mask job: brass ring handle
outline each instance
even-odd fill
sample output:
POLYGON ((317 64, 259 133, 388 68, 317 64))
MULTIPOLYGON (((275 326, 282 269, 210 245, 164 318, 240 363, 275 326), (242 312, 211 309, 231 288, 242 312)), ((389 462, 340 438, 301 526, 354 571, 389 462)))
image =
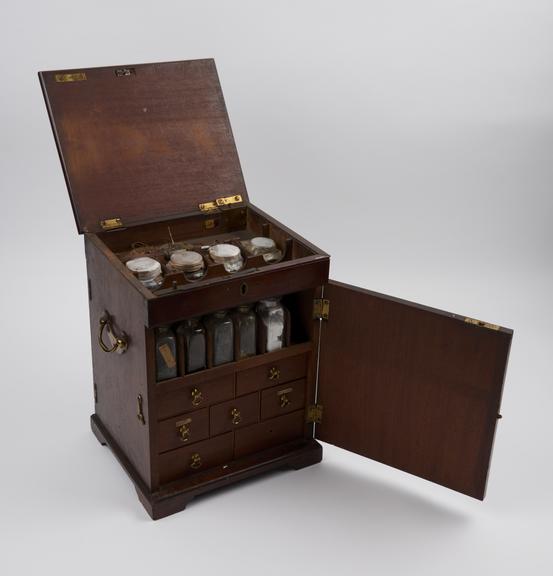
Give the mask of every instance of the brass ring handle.
POLYGON ((176 422, 176 426, 179 437, 182 442, 187 442, 190 438, 190 425, 192 421, 191 418, 186 418, 188 419, 182 421, 176 422))
POLYGON ((199 453, 195 453, 191 455, 190 468, 195 469, 196 469, 200 468, 202 464, 201 457, 199 453))
POLYGON ((231 409, 232 424, 237 425, 241 422, 241 412, 236 408, 231 409))
POLYGON ((183 425, 179 428, 179 432, 181 441, 185 442, 189 440, 190 430, 189 426, 183 425))
POLYGON ((191 392, 192 402, 193 405, 196 406, 200 404, 203 400, 202 392, 197 388, 193 388, 191 392))
POLYGON ((289 388, 283 389, 276 392, 277 396, 279 399, 280 407, 282 408, 286 408, 291 402, 291 401, 288 395, 293 392, 294 388, 290 387, 289 388))
POLYGON ((274 366, 269 369, 269 373, 268 376, 270 380, 278 380, 280 377, 280 370, 275 366, 274 366))
POLYGON ((103 317, 99 321, 100 327, 98 340, 100 348, 107 353, 115 352, 121 354, 125 352, 128 346, 126 335, 124 333, 118 337, 114 334, 110 315, 106 312, 103 317), (108 338, 112 343, 111 347, 105 344, 103 338, 104 332, 107 328, 108 338))

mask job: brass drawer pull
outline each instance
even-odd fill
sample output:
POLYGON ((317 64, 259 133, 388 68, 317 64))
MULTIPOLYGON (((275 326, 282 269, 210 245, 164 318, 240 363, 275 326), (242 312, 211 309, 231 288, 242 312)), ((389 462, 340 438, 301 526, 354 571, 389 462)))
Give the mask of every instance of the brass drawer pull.
POLYGON ((190 468, 194 469, 198 469, 202 466, 202 462, 201 457, 199 453, 195 453, 191 455, 190 468))
POLYGON ((127 338, 124 332, 118 338, 113 331, 112 321, 108 312, 105 312, 103 317, 100 318, 99 323, 100 328, 98 340, 100 348, 107 353, 115 352, 121 354, 125 352, 128 346, 127 338), (104 330, 107 330, 108 338, 110 342, 111 346, 106 345, 103 339, 104 334, 104 330))
POLYGON ((276 392, 276 393, 279 398, 280 402, 280 406, 281 408, 285 408, 289 405, 291 401, 288 396, 289 394, 293 392, 293 388, 286 388, 288 389, 281 390, 276 392))
POLYGON ((182 442, 187 442, 190 437, 190 425, 192 421, 191 417, 176 423, 177 432, 182 442))
POLYGON ((277 380, 279 379, 281 374, 279 369, 275 366, 274 366, 269 369, 269 371, 268 376, 270 380, 277 380))
POLYGON ((241 412, 236 408, 231 409, 232 424, 237 425, 241 422, 242 418, 241 417, 241 412))
POLYGON ((191 392, 192 402, 193 406, 198 406, 203 400, 202 392, 198 389, 197 388, 193 388, 191 392))

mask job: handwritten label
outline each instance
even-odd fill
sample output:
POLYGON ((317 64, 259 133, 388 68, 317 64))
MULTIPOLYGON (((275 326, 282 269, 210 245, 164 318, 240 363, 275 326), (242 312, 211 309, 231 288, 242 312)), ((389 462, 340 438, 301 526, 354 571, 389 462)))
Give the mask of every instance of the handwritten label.
POLYGON ((162 344, 158 349, 167 367, 172 369, 176 366, 176 362, 175 357, 169 345, 167 344, 162 344))

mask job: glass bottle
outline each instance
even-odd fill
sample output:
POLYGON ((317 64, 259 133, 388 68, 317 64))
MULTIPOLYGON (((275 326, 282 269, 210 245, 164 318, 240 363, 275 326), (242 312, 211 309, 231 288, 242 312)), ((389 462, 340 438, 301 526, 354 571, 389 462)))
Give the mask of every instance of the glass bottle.
POLYGON ((191 373, 206 368, 206 338, 205 329, 198 318, 184 320, 177 328, 177 335, 179 366, 180 375, 191 373))
POLYGON ((240 305, 234 314, 235 348, 235 359, 245 358, 256 354, 256 326, 257 320, 256 315, 251 305, 240 305))
POLYGON ((169 326, 161 327, 156 330, 156 377, 157 381, 173 378, 177 377, 176 343, 176 339, 174 334, 169 326))
POLYGON ((232 319, 225 310, 221 310, 206 318, 205 322, 207 333, 210 366, 217 366, 234 360, 234 328, 232 319))
POLYGON ((150 289, 157 289, 163 282, 161 264, 156 260, 147 256, 135 258, 126 262, 126 266, 139 280, 144 286, 150 289))
POLYGON ((257 313, 259 321, 259 351, 262 353, 277 350, 287 345, 287 338, 289 318, 288 312, 280 302, 280 298, 268 298, 259 302, 257 306, 257 313))
POLYGON ((252 256, 262 255, 265 262, 269 263, 278 261, 282 259, 282 252, 278 249, 274 240, 269 237, 255 237, 251 239, 242 241, 242 245, 248 254, 252 256))
POLYGON ((209 255, 215 264, 222 264, 227 272, 235 272, 241 269, 244 264, 240 249, 236 246, 232 244, 215 244, 209 248, 209 255))
POLYGON ((170 271, 175 272, 183 272, 186 279, 190 281, 201 279, 205 272, 205 264, 202 256, 197 252, 189 250, 176 250, 171 254, 169 262, 167 266, 170 271))

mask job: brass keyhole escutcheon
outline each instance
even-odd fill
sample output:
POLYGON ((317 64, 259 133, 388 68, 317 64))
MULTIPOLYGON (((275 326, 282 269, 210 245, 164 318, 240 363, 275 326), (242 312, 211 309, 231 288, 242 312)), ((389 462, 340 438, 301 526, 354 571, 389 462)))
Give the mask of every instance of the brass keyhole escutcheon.
POLYGON ((280 377, 280 370, 275 366, 274 366, 269 369, 269 374, 268 376, 270 380, 278 380, 280 377))
POLYGON ((177 432, 182 442, 187 442, 190 438, 190 427, 191 419, 189 418, 182 421, 176 422, 177 432))
POLYGON ((201 457, 199 453, 195 453, 191 455, 190 468, 195 469, 197 469, 201 467, 202 463, 201 457))
POLYGON ((193 388, 192 392, 191 390, 192 404, 195 406, 199 405, 202 401, 203 400, 202 393, 199 389, 195 388, 193 388))
POLYGON ((231 411, 232 424, 237 425, 241 422, 241 413, 237 408, 233 408, 231 411))

